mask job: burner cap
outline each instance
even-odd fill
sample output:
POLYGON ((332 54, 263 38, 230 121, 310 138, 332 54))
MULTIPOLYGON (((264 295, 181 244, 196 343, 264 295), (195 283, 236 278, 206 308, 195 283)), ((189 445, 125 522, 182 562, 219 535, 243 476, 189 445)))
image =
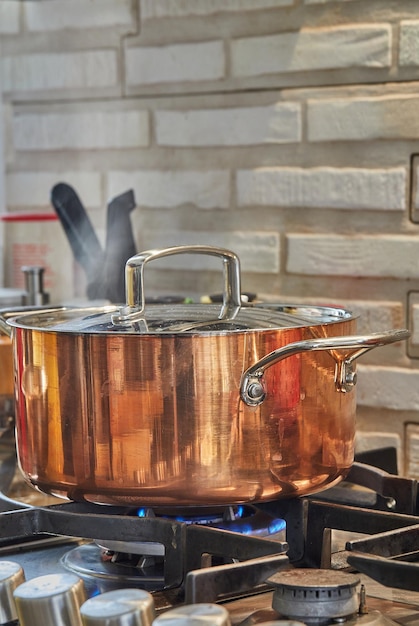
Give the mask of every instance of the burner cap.
POLYGON ((359 604, 356 592, 356 588, 360 581, 357 576, 341 571, 317 569, 296 569, 279 572, 268 580, 275 586, 272 606, 278 613, 291 619, 303 621, 308 624, 326 624, 335 619, 346 618, 357 613, 359 604))

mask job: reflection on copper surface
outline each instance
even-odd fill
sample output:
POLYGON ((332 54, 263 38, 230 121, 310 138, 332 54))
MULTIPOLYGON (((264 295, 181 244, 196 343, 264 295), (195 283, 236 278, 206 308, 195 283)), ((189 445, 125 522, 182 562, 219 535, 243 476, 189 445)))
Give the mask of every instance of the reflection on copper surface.
POLYGON ((29 399, 40 399, 47 391, 48 382, 45 369, 41 366, 30 364, 23 370, 22 383, 22 393, 29 399))

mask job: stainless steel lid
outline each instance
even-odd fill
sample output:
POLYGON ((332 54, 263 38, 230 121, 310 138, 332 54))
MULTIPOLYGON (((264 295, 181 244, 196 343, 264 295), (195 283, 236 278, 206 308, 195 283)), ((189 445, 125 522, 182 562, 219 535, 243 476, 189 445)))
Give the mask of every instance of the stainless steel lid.
POLYGON ((241 300, 240 277, 240 265, 238 257, 230 251, 206 246, 179 246, 181 247, 147 251, 139 254, 126 261, 126 305, 121 307, 102 307, 83 309, 63 309, 55 311, 43 311, 21 315, 8 320, 9 325, 32 329, 39 329, 45 331, 87 334, 119 333, 124 334, 222 334, 273 329, 287 329, 336 323, 353 318, 352 314, 341 307, 292 305, 288 304, 264 303, 243 304, 241 300), (149 261, 181 253, 196 253, 213 255, 221 258, 223 262, 224 277, 223 303, 219 304, 183 304, 145 305, 144 286, 144 267, 149 261))
POLYGON ((118 307, 108 307, 73 309, 64 309, 52 313, 42 311, 31 314, 19 315, 8 320, 8 324, 22 328, 46 331, 85 334, 106 334, 110 333, 133 334, 221 334, 259 330, 278 329, 282 328, 286 329, 335 323, 353 318, 349 311, 340 308, 304 306, 298 305, 264 304, 260 304, 243 306, 233 319, 219 319, 217 315, 220 310, 219 305, 149 305, 141 316, 127 325, 112 320, 119 312, 118 307))

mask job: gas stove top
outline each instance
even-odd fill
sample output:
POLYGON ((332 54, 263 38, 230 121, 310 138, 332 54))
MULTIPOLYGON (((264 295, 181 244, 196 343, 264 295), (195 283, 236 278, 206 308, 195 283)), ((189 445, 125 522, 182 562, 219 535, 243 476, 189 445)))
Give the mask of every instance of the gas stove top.
POLYGON ((200 509, 196 511, 155 511, 70 502, 34 505, 24 497, 17 500, 1 494, 0 502, 0 624, 72 626, 119 626, 166 622, 172 624, 253 624, 284 620, 319 626, 339 622, 364 626, 398 623, 407 626, 419 626, 419 519, 416 481, 393 475, 372 466, 355 463, 345 483, 315 496, 221 509, 200 509))

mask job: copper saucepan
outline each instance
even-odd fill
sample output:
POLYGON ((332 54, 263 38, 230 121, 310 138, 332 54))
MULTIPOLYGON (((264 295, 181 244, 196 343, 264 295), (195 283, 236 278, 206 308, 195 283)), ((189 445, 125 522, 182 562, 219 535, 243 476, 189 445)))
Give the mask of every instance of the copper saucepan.
POLYGON ((351 313, 341 308, 270 304, 242 304, 240 294, 240 267, 237 255, 227 250, 205 246, 182 246, 143 252, 129 259, 126 266, 126 305, 80 309, 64 309, 26 313, 6 321, 12 335, 16 386, 16 418, 18 461, 25 478, 41 491, 75 500, 133 505, 163 506, 218 505, 263 501, 312 493, 333 485, 343 478, 353 463, 356 395, 350 392, 356 383, 355 359, 372 348, 408 338, 408 331, 402 330, 354 337, 356 322, 351 313), (211 254, 222 260, 224 271, 223 304, 216 304, 177 304, 144 306, 144 268, 150 261, 178 253, 211 254))

